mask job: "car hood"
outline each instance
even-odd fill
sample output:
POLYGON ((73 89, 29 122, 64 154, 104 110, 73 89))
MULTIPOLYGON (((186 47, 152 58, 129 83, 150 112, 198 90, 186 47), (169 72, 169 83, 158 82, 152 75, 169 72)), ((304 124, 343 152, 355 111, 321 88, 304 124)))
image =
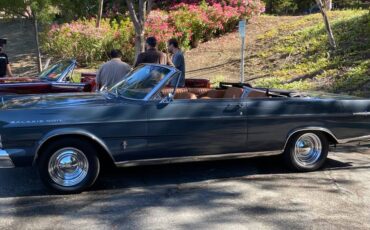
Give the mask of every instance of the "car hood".
POLYGON ((16 96, 5 96, 1 98, 0 109, 21 109, 44 108, 70 107, 77 107, 85 105, 96 105, 104 103, 109 99, 102 93, 81 93, 77 94, 73 93, 66 94, 56 94, 38 95, 16 96))

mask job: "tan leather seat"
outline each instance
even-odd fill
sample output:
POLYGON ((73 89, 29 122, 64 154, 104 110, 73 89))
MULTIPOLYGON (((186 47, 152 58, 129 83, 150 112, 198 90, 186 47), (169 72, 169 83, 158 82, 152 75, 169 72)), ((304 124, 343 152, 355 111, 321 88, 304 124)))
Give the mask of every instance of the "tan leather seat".
POLYGON ((266 91, 259 90, 253 89, 248 93, 247 97, 250 98, 266 98, 268 97, 266 93, 266 91))
POLYGON ((243 94, 243 90, 244 89, 235 87, 231 87, 227 89, 225 93, 224 98, 230 98, 232 99, 241 98, 241 97, 243 94))
POLYGON ((207 95, 203 97, 200 98, 202 99, 212 99, 223 98, 225 93, 225 90, 212 90, 208 91, 207 95))
POLYGON ((198 98, 197 97, 194 93, 185 92, 181 92, 183 93, 176 93, 174 97, 174 99, 189 99, 193 100, 198 98))
POLYGON ((201 97, 206 96, 208 92, 212 90, 213 89, 207 88, 188 88, 188 90, 190 93, 194 93, 194 94, 198 96, 196 97, 201 97))
MULTIPOLYGON (((161 90, 162 94, 164 95, 168 95, 168 94, 173 92, 174 89, 172 88, 165 88, 161 90)), ((188 91, 188 89, 186 88, 177 88, 176 90, 176 94, 181 93, 187 93, 188 91)))

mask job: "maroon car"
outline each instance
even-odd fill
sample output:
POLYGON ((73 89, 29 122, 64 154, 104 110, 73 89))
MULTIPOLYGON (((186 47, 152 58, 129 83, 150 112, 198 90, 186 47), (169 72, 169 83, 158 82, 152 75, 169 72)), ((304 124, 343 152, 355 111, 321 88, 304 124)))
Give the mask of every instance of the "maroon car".
MULTIPOLYGON (((92 92, 96 91, 96 80, 95 82, 96 74, 94 73, 82 73, 81 76, 75 76, 74 71, 77 65, 76 60, 65 60, 59 62, 40 73, 39 77, 30 77, 8 78, 0 78, 0 95, 19 94, 39 94, 56 93, 79 92, 92 92)), ((185 90, 188 88, 199 88, 200 91, 203 88, 210 88, 210 81, 206 79, 186 79, 185 83, 186 87, 181 90, 185 90)))
POLYGON ((65 60, 57 63, 49 68, 40 73, 39 77, 30 77, 8 78, 0 78, 0 94, 30 94, 53 93, 76 92, 90 92, 95 91, 95 74, 82 74, 81 78, 75 79, 73 76, 74 70, 77 64, 76 60, 65 60))

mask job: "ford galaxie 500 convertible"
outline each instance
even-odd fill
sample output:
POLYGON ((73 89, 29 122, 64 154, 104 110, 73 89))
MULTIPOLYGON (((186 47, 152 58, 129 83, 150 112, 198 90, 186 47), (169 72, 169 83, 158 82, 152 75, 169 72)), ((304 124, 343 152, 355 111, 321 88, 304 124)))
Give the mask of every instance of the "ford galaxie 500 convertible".
POLYGON ((159 65, 143 65, 131 72, 127 78, 108 91, 99 93, 32 95, 0 98, 0 148, 0 167, 7 168, 35 165, 38 169, 41 179, 48 187, 63 192, 79 192, 92 186, 98 177, 101 167, 112 164, 116 166, 129 166, 207 160, 228 159, 281 154, 288 166, 299 171, 313 171, 323 166, 328 154, 329 146, 355 141, 370 141, 370 100, 338 95, 308 94, 253 88, 244 84, 221 83, 219 88, 177 88, 176 83, 180 72, 173 68, 159 65))

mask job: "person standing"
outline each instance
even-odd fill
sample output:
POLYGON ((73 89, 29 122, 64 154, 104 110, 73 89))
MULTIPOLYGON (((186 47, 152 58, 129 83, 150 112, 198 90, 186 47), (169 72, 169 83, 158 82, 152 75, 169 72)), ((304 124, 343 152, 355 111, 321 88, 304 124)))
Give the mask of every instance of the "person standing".
POLYGON ((145 63, 149 63, 165 65, 173 65, 169 59, 168 59, 167 55, 157 49, 157 39, 154 37, 148 37, 146 41, 146 51, 138 55, 138 57, 134 66, 135 67, 136 67, 141 64, 145 63))
MULTIPOLYGON (((178 41, 175 39, 170 39, 168 42, 168 49, 169 51, 172 55, 172 62, 177 69, 182 72, 181 73, 178 87, 184 87, 185 85, 185 59, 182 51, 180 50, 178 41)), ((176 84, 176 81, 175 83, 171 83, 172 85, 176 84)))
POLYGON ((99 69, 96 76, 97 90, 102 90, 109 89, 119 82, 124 79, 127 74, 131 71, 131 66, 121 60, 122 56, 123 56, 121 51, 116 49, 115 49, 110 52, 110 54, 111 60, 102 65, 99 69))
POLYGON ((3 51, 3 45, 0 45, 0 78, 3 78, 7 76, 9 77, 13 77, 12 71, 9 62, 8 57, 3 51))

